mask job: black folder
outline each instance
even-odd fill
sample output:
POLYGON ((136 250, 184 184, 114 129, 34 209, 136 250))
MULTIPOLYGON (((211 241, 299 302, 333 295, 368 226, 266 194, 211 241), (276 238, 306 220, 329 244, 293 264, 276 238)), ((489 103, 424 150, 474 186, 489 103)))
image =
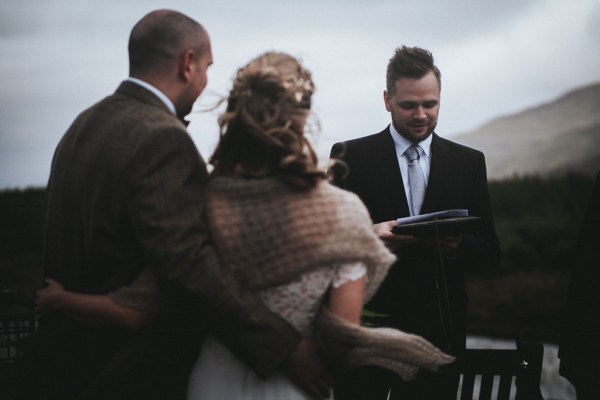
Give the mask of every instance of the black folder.
POLYGON ((475 232, 479 230, 481 225, 481 218, 474 216, 466 216, 464 217, 457 217, 437 219, 426 221, 412 223, 400 224, 393 227, 392 232, 396 234, 410 235, 424 237, 422 236, 451 235, 457 235, 463 233, 467 234, 475 232))

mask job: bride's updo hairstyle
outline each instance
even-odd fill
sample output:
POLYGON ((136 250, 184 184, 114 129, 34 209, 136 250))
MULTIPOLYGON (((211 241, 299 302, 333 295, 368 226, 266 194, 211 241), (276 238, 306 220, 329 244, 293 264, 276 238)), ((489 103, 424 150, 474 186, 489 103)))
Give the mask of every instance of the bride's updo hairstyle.
POLYGON ((316 154, 304 135, 304 128, 310 112, 311 98, 314 88, 310 72, 304 69, 294 57, 283 53, 267 52, 238 70, 228 97, 226 111, 219 117, 220 133, 220 141, 210 160, 216 174, 246 178, 276 177, 299 188, 309 188, 314 186, 325 177, 324 171, 319 169, 316 154))

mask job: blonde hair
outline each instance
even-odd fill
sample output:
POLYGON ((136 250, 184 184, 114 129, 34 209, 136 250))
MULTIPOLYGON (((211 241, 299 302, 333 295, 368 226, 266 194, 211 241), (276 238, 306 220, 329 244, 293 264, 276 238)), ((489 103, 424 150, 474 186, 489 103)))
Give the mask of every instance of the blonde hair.
POLYGON ((304 134, 305 127, 310 111, 311 98, 314 90, 310 72, 304 69, 297 59, 285 53, 267 52, 254 59, 238 70, 228 97, 226 110, 219 118, 221 138, 211 158, 215 173, 246 178, 277 177, 295 186, 305 188, 312 187, 325 177, 324 171, 318 168, 316 154, 304 134))

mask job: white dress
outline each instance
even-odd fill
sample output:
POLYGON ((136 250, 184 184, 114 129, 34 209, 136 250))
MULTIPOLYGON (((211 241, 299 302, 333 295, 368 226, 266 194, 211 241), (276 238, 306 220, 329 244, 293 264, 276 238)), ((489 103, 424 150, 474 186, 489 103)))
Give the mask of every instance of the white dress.
MULTIPOLYGON (((276 372, 264 381, 232 353, 215 336, 208 336, 190 376, 187 399, 195 400, 307 400, 312 398, 294 385, 283 372, 276 372)), ((330 286, 338 287, 349 281, 358 279, 366 274, 366 269, 362 262, 335 267, 322 267, 302 275, 291 283, 263 291, 259 294, 267 306, 290 322, 297 330, 307 335, 311 335, 315 316, 324 300, 325 294, 330 286)))

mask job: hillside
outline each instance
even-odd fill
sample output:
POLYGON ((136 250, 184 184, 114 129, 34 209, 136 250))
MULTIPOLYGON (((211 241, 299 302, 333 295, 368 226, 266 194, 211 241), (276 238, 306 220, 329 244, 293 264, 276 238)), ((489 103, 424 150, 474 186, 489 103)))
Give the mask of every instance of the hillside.
POLYGON ((488 167, 488 178, 496 180, 513 176, 534 175, 546 176, 571 171, 581 172, 588 175, 594 175, 600 168, 600 83, 573 90, 554 101, 514 114, 495 119, 471 132, 453 137, 456 142, 481 150, 485 153, 488 167))

